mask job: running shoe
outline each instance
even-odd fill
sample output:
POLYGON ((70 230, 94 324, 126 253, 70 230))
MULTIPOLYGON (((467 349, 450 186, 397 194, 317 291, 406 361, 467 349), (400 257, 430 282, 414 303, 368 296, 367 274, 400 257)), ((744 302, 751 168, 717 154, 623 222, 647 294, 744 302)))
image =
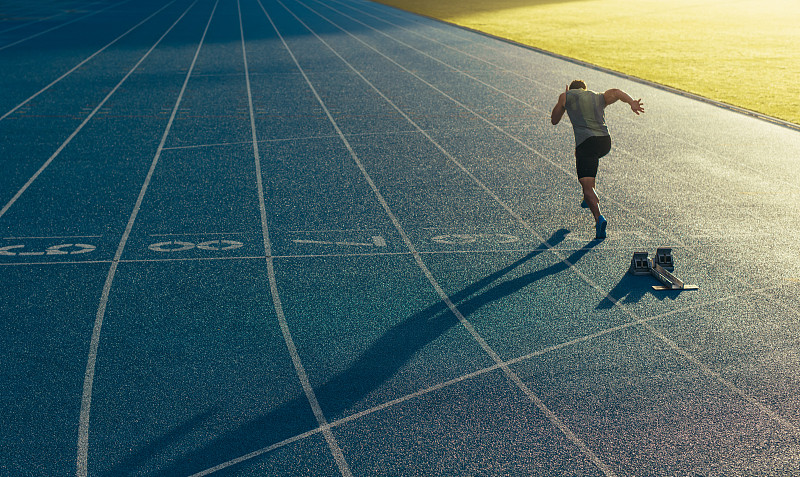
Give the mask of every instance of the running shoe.
POLYGON ((601 215, 596 225, 596 239, 605 239, 607 235, 606 232, 607 220, 601 215))
POLYGON ((584 208, 589 208, 589 206, 585 199, 583 199, 580 205, 580 207, 586 209, 584 208))

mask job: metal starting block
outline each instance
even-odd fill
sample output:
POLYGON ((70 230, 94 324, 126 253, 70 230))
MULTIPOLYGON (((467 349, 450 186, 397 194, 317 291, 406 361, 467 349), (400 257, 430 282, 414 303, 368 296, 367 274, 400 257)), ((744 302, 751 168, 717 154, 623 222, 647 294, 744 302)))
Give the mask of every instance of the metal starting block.
POLYGON ((656 255, 654 259, 655 263, 662 267, 664 269, 670 272, 674 271, 674 265, 671 248, 661 247, 656 249, 656 255))
POLYGON ((645 275, 650 274, 664 284, 663 286, 653 286, 653 290, 695 290, 700 288, 695 285, 687 285, 680 279, 671 273, 674 271, 674 263, 671 248, 662 247, 657 249, 654 259, 649 257, 648 252, 634 252, 629 270, 632 275, 645 275))

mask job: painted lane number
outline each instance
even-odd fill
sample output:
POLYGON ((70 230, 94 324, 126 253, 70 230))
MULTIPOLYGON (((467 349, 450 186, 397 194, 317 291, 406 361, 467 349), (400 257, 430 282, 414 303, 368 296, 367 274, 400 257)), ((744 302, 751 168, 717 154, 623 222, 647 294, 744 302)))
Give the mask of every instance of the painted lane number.
POLYGON ((241 247, 245 244, 237 241, 227 240, 212 240, 196 244, 191 242, 177 241, 170 241, 151 244, 148 248, 152 251, 165 253, 186 251, 195 248, 208 251, 223 251, 236 249, 241 247))
POLYGON ((22 251, 26 246, 23 244, 0 247, 0 256, 30 256, 53 255, 73 255, 86 253, 94 251, 97 247, 87 244, 73 244, 69 243, 52 246, 43 251, 22 251))

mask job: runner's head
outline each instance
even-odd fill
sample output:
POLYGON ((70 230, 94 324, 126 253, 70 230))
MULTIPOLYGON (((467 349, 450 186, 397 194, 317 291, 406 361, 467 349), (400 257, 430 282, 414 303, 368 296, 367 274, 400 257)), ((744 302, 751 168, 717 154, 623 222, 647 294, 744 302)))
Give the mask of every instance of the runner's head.
POLYGON ((574 80, 569 86, 569 90, 576 89, 581 89, 585 90, 588 88, 583 80, 574 80))

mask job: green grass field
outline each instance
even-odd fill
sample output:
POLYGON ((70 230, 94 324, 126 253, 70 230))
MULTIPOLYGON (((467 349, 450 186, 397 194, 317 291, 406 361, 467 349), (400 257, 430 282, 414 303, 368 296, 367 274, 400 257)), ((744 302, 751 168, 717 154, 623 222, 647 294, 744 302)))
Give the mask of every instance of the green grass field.
POLYGON ((800 125, 800 0, 672 0, 667 2, 652 0, 378 0, 382 3, 487 33, 729 104, 800 125))

